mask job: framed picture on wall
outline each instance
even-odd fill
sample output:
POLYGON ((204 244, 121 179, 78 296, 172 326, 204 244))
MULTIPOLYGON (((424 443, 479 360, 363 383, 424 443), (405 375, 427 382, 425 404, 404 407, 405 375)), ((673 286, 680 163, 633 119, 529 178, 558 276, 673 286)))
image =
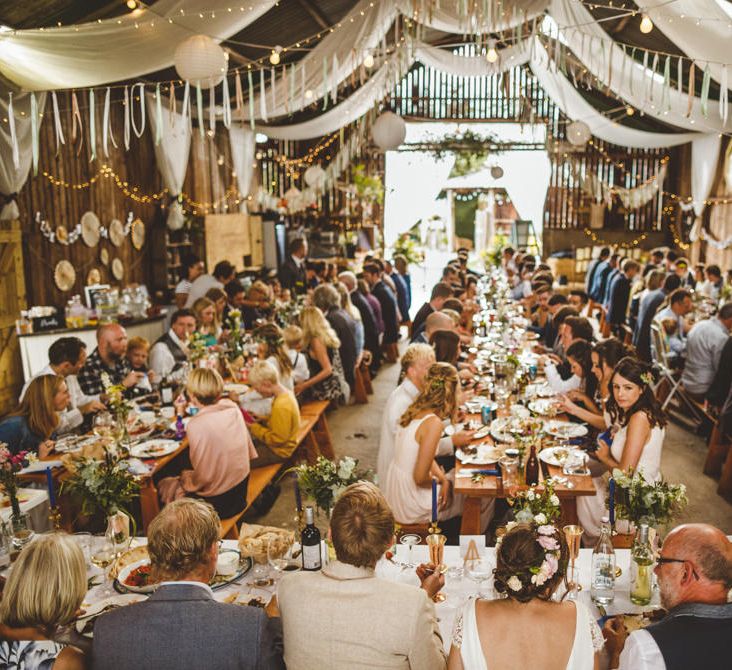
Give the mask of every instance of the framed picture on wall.
POLYGON ((95 309, 97 301, 96 296, 109 290, 111 285, 105 284, 96 284, 84 287, 86 305, 90 309, 95 309))

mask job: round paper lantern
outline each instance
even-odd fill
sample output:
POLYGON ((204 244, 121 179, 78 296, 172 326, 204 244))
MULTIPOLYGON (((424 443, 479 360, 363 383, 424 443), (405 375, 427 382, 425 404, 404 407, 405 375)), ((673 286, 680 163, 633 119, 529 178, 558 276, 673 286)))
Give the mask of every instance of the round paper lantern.
POLYGON ((305 183, 312 188, 319 188, 323 186, 325 179, 325 171, 318 165, 312 165, 305 170, 304 177, 305 183))
POLYGON ((380 148, 384 150, 392 150, 397 148, 404 142, 406 135, 406 125, 403 119, 392 111, 388 111, 381 114, 376 120, 371 131, 372 138, 375 144, 380 148))
POLYGON ((174 56, 174 61, 176 70, 181 79, 192 83, 199 82, 204 86, 217 85, 223 80, 228 68, 228 63, 225 52, 222 47, 209 37, 205 35, 194 35, 181 42, 176 49, 174 56))
POLYGON ((584 146, 591 137, 591 131, 588 125, 582 121, 574 121, 567 126, 567 138, 570 143, 575 146, 584 146))
POLYGON ((504 169, 499 166, 493 166, 490 171, 491 175, 494 179, 500 179, 504 174, 504 169))

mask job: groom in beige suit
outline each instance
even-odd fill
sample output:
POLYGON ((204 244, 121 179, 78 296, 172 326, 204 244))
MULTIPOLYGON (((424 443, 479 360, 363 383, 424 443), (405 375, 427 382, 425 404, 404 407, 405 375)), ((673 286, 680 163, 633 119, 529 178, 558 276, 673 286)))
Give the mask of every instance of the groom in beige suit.
POLYGON ((377 578, 374 571, 376 563, 392 543, 394 519, 386 501, 376 486, 363 481, 348 487, 338 500, 333 510, 330 527, 337 558, 319 572, 299 572, 286 575, 279 584, 278 595, 285 642, 285 660, 288 670, 354 670, 378 667, 423 670, 446 668, 446 657, 431 596, 438 592, 445 579, 422 566, 417 569, 423 588, 377 578))

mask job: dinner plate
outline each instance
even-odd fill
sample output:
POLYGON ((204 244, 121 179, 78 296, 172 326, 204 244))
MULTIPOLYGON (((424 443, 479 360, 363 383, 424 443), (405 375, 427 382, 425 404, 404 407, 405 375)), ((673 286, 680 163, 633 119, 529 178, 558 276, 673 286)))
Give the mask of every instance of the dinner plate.
POLYGON ((546 382, 540 383, 527 385, 527 390, 530 395, 534 395, 540 398, 547 398, 552 397, 556 395, 550 385, 546 382))
POLYGON ((561 467, 567 460, 570 454, 576 450, 564 447, 553 447, 544 449, 538 454, 540 459, 541 460, 550 465, 561 467))
POLYGON ((143 601, 145 598, 144 594, 139 594, 128 593, 117 595, 106 598, 90 606, 84 608, 85 611, 84 615, 76 620, 75 626, 78 633, 87 637, 92 637, 94 622, 100 615, 105 614, 115 609, 143 601))
POLYGON ((545 416, 552 414, 556 415, 558 409, 556 403, 551 399, 542 398, 530 401, 528 405, 529 410, 537 414, 545 416))
POLYGON ((455 454, 457 459, 462 463, 466 465, 486 465, 496 463, 503 455, 503 449, 492 445, 484 444, 478 446, 475 454, 467 454, 460 449, 456 450, 455 454))
POLYGON ((126 583, 133 572, 142 567, 150 565, 150 559, 147 557, 129 564, 121 569, 117 578, 114 583, 115 589, 122 593, 151 594, 156 588, 157 584, 153 583, 140 586, 131 585, 126 583))
POLYGON ((98 440, 97 436, 90 437, 70 435, 61 438, 56 441, 54 445, 54 450, 59 453, 68 453, 80 451, 85 445, 92 444, 98 440))
POLYGON ((528 341, 534 341, 539 339, 539 334, 535 332, 531 331, 529 331, 524 334, 524 339, 528 341))
POLYGON ((484 426, 476 430, 475 434, 473 435, 473 439, 481 439, 489 435, 490 433, 490 427, 488 426, 484 426))
POLYGON ((588 434, 588 429, 586 425, 562 421, 553 420, 547 422, 544 428, 545 432, 560 439, 572 439, 582 437, 588 434))
POLYGON ((530 417, 530 411, 525 407, 521 405, 517 404, 513 404, 511 407, 511 414, 513 417, 517 417, 521 419, 526 419, 530 417))
POLYGON ((510 418, 503 417, 495 420, 490 424, 490 434, 495 440, 511 444, 515 441, 508 429, 508 425, 510 421, 510 418))
POLYGON ((158 439, 154 439, 139 443, 130 447, 130 455, 139 458, 160 458, 176 451, 180 443, 174 440, 158 439))

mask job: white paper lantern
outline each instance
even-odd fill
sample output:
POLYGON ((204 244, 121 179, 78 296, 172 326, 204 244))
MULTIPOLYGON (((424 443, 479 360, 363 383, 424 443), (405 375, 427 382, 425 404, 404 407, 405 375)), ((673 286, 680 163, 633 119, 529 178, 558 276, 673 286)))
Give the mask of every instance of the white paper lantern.
POLYGON ((588 125, 582 121, 574 121, 567 126, 567 138, 570 143, 575 146, 584 146, 591 137, 591 131, 588 125))
POLYGON ((504 169, 499 166, 493 166, 490 171, 491 175, 494 179, 500 179, 504 174, 504 169))
POLYGON ((205 35, 194 35, 181 42, 176 49, 174 56, 175 67, 180 79, 193 83, 200 82, 202 86, 218 85, 223 79, 228 69, 228 63, 225 52, 222 47, 209 37, 205 35))
POLYGON ((388 111, 381 114, 376 120, 372 128, 371 134, 374 142, 378 147, 384 150, 392 150, 397 148, 404 142, 406 135, 406 125, 403 119, 392 111, 388 111))
POLYGON ((325 170, 318 165, 312 165, 305 170, 304 177, 305 183, 312 188, 322 188, 325 181, 325 170))

